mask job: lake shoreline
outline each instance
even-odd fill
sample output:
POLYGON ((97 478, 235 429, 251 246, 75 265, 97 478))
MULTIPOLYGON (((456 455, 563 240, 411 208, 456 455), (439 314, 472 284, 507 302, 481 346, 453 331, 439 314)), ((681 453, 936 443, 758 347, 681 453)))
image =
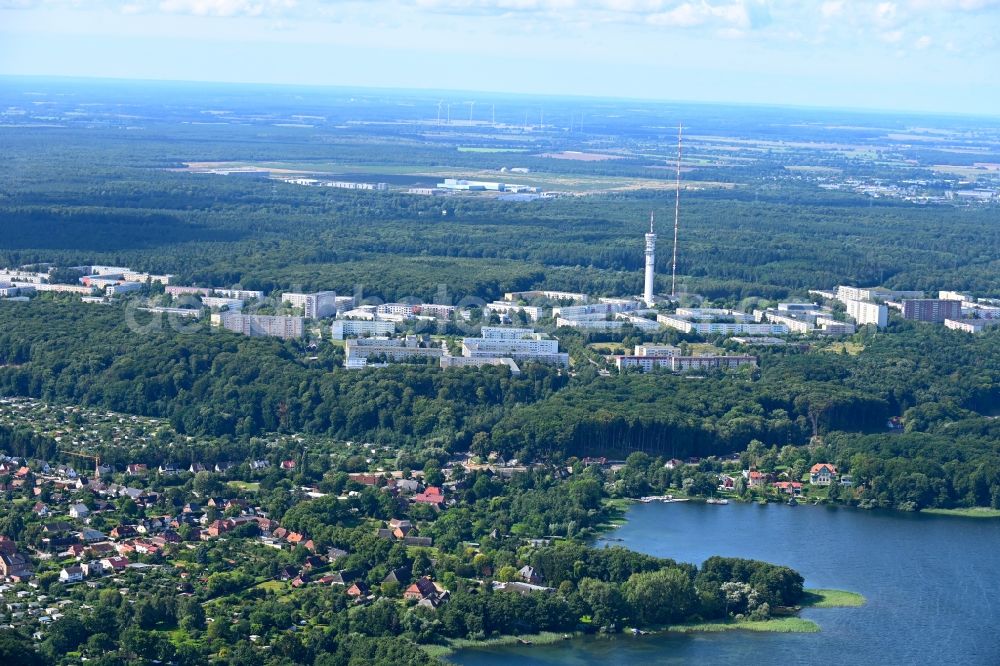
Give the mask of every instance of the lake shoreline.
MULTIPOLYGON (((819 507, 845 509, 868 512, 873 511, 880 512, 884 511, 899 514, 929 515, 955 518, 1000 519, 1000 509, 988 507, 978 507, 941 508, 933 507, 912 511, 891 507, 865 507, 844 502, 833 502, 826 500, 815 502, 800 499, 793 507, 784 501, 767 501, 762 503, 759 498, 744 499, 737 497, 724 497, 726 503, 750 505, 755 504, 762 506, 785 506, 789 508, 804 507, 819 507)), ((601 538, 606 533, 622 526, 627 520, 623 515, 631 506, 646 503, 638 498, 616 498, 605 501, 605 505, 612 509, 613 515, 608 521, 596 527, 596 537, 601 538)), ((680 501, 701 504, 714 504, 708 501, 714 498, 694 497, 677 494, 675 499, 665 503, 680 501)))

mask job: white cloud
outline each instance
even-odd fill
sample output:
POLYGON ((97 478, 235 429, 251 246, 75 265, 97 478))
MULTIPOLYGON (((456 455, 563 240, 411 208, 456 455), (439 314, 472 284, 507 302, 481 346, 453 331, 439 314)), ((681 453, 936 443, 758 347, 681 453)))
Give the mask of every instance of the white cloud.
POLYGON ((908 4, 912 9, 920 11, 948 11, 977 12, 985 10, 1000 9, 1000 0, 909 0, 908 4))
POLYGON ((874 9, 874 17, 877 22, 883 25, 891 25, 897 22, 899 14, 897 5, 893 2, 879 2, 874 9))
POLYGON ((888 44, 896 44, 903 40, 904 34, 903 30, 894 30, 880 33, 879 38, 884 42, 888 44))
POLYGON ((831 0, 823 3, 820 7, 820 14, 825 18, 833 18, 842 15, 844 11, 844 7, 845 3, 841 0, 831 0))
POLYGON ((190 14, 197 16, 231 17, 236 16, 258 16, 292 9, 297 4, 295 0, 162 0, 157 7, 162 13, 190 14))
POLYGON ((930 47, 933 43, 933 39, 928 35, 922 35, 915 41, 914 46, 918 49, 922 50, 930 47))
POLYGON ((749 29, 752 25, 751 17, 746 4, 740 1, 724 5, 713 5, 703 1, 698 3, 692 2, 686 2, 668 11, 649 14, 645 21, 651 25, 687 28, 710 24, 721 25, 725 29, 749 29))

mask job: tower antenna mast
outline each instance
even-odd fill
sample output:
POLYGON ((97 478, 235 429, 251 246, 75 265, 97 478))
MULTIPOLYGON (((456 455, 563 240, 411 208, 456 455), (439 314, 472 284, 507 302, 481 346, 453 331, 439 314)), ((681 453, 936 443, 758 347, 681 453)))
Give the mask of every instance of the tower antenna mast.
POLYGON ((671 298, 676 297, 676 280, 677 258, 679 219, 680 197, 680 175, 682 148, 682 124, 678 125, 678 137, 675 187, 676 185, 675 204, 674 237, 672 265, 671 294, 671 298))

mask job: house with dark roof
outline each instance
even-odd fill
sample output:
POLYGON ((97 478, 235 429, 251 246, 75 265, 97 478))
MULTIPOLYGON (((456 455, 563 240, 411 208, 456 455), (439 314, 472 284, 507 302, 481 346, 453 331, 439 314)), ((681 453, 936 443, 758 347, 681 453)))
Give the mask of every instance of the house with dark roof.
POLYGON ((368 586, 362 581, 355 582, 347 588, 346 593, 350 596, 357 598, 358 597, 366 596, 370 591, 368 586))
POLYGON ((424 576, 413 583, 404 591, 403 597, 408 600, 420 600, 434 594, 444 592, 444 588, 433 582, 429 576, 424 576))
POLYGON ((381 583, 396 583, 405 586, 411 577, 411 572, 410 568, 403 566, 391 570, 383 579, 381 583))
POLYGON ((519 570, 518 574, 523 581, 533 584, 538 584, 542 582, 542 577, 538 574, 534 568, 529 565, 526 565, 519 570))

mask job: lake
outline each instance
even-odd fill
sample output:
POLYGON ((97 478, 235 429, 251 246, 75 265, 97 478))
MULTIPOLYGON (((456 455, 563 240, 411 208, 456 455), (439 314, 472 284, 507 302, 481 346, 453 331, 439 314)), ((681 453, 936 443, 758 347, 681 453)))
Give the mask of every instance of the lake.
POLYGON ((807 587, 843 589, 863 594, 869 602, 862 608, 806 609, 801 615, 821 625, 820 634, 736 633, 638 636, 586 637, 548 646, 518 646, 460 651, 451 660, 465 666, 553 664, 662 664, 703 663, 916 664, 938 663, 981 665, 1000 663, 1000 520, 949 517, 828 507, 743 504, 717 506, 695 503, 638 504, 629 508, 626 524, 605 536, 598 544, 621 545, 638 551, 698 564, 712 555, 752 558, 787 565, 804 575, 807 587))

